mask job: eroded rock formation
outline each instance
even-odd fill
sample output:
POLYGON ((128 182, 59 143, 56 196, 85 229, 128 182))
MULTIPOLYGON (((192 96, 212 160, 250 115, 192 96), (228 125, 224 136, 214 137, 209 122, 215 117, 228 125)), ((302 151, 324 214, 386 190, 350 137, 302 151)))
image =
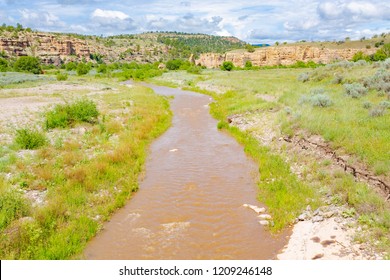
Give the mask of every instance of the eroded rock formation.
POLYGON ((356 52, 361 51, 367 54, 371 54, 375 53, 376 49, 339 49, 321 48, 306 46, 280 46, 278 47, 268 47, 256 49, 255 52, 242 52, 232 51, 224 54, 210 53, 201 54, 198 60, 196 60, 196 64, 204 66, 208 68, 216 68, 221 66, 224 61, 232 61, 235 66, 243 67, 247 61, 251 61, 253 66, 291 65, 299 61, 307 62, 309 61, 313 61, 317 63, 330 63, 337 60, 350 60, 356 52))

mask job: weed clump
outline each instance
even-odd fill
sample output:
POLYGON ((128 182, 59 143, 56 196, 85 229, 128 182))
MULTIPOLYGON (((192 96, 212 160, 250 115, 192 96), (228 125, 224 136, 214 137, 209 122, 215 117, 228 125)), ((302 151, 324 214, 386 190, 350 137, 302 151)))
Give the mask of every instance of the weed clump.
POLYGON ((362 96, 366 95, 368 91, 364 86, 358 83, 354 83, 350 84, 345 84, 344 87, 347 95, 352 97, 353 98, 359 98, 362 96))
POLYGON ((303 83, 309 81, 310 77, 308 73, 306 71, 305 73, 301 73, 298 77, 297 80, 303 82, 303 83))
POLYGON ((56 105, 54 109, 46 113, 46 129, 59 128, 65 128, 70 126, 78 122, 83 122, 94 123, 99 114, 96 105, 93 101, 85 99, 76 101, 71 104, 62 104, 56 105))
POLYGON ((47 141, 45 135, 41 132, 35 129, 23 128, 24 129, 20 129, 16 130, 16 136, 14 142, 15 140, 16 145, 22 149, 35 149, 45 145, 47 141))
POLYGON ((372 117, 379 117, 384 115, 386 110, 387 109, 383 107, 378 105, 379 106, 377 106, 370 110, 369 115, 372 117))

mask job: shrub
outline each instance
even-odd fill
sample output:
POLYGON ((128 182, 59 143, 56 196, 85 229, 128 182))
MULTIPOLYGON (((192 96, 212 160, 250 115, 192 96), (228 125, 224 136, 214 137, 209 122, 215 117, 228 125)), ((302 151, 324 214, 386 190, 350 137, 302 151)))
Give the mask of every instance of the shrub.
POLYGON ((46 144, 47 140, 44 134, 35 129, 23 128, 24 129, 20 129, 16 130, 16 134, 15 141, 19 148, 24 149, 35 149, 40 147, 46 144))
POLYGON ((98 73, 103 73, 103 74, 107 73, 107 69, 108 69, 106 64, 100 64, 97 70, 98 73))
POLYGON ((19 58, 18 58, 14 65, 14 70, 18 72, 29 72, 35 74, 41 74, 42 72, 42 70, 39 59, 35 57, 28 56, 24 56, 19 58))
POLYGON ((379 104, 379 106, 385 109, 389 109, 390 107, 390 102, 388 101, 381 101, 379 104))
POLYGON ((249 69, 253 67, 253 65, 251 61, 249 60, 248 59, 245 63, 245 68, 249 69))
POLYGON ((184 62, 183 61, 178 59, 173 59, 175 60, 169 60, 166 64, 166 68, 170 70, 177 70, 181 67, 184 62))
POLYGON ((60 104, 56 105, 54 109, 46 113, 46 128, 49 129, 58 127, 63 128, 70 126, 77 122, 94 122, 99 114, 96 105, 93 101, 82 99, 75 102, 71 104, 60 104))
POLYGON ((248 52, 253 53, 255 51, 255 47, 249 44, 247 44, 246 43, 245 48, 248 52))
POLYGON ((64 81, 68 79, 68 74, 66 73, 59 73, 56 75, 56 79, 59 81, 64 81))
POLYGON ((84 63, 79 63, 77 66, 76 71, 78 76, 89 74, 87 73, 91 70, 90 69, 89 65, 88 65, 84 63))
POLYGON ((368 101, 365 101, 363 104, 363 108, 368 109, 372 107, 372 103, 368 101))
POLYGON ((8 64, 7 60, 4 59, 0 57, 0 72, 6 72, 8 68, 8 64))
POLYGON ((333 103, 329 96, 325 94, 319 93, 321 94, 316 94, 310 97, 310 101, 312 105, 312 106, 323 107, 328 107, 332 105, 333 103))
POLYGON ((362 85, 358 83, 355 83, 351 84, 345 84, 344 87, 347 95, 351 96, 353 98, 359 98, 364 95, 367 94, 368 90, 362 85))
POLYGON ((233 62, 229 61, 224 61, 221 67, 222 70, 227 71, 231 71, 234 67, 234 66, 233 62))
POLYGON ((331 82, 334 84, 341 84, 344 78, 340 74, 336 73, 334 76, 333 80, 331 82))
POLYGON ((310 90, 310 94, 313 95, 324 94, 325 92, 326 91, 322 88, 314 88, 310 90))
POLYGON ((370 109, 369 115, 372 117, 379 117, 384 115, 386 109, 380 106, 376 106, 376 107, 371 110, 370 109))
POLYGON ((302 82, 306 82, 309 81, 310 77, 308 73, 306 72, 305 73, 301 73, 298 77, 297 80, 302 82))
POLYGON ((66 64, 65 68, 67 71, 71 71, 76 70, 77 66, 78 65, 74 62, 70 62, 66 64))

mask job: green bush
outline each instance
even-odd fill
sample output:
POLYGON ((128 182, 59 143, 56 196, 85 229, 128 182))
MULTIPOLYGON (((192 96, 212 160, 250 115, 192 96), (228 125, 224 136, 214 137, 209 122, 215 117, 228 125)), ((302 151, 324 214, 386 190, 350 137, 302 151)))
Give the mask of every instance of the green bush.
POLYGON ((251 61, 249 60, 248 59, 245 63, 245 68, 249 69, 253 67, 253 65, 251 61))
POLYGON ((17 72, 29 72, 35 74, 39 74, 43 73, 42 70, 39 59, 35 57, 27 56, 23 56, 19 58, 18 58, 16 62, 14 64, 14 70, 17 72))
POLYGON ((386 110, 384 107, 380 106, 378 106, 374 107, 374 108, 370 110, 369 115, 372 117, 379 117, 384 115, 386 110))
POLYGON ((177 70, 181 67, 184 62, 184 61, 177 59, 173 59, 175 60, 169 60, 166 64, 166 68, 170 70, 177 70))
POLYGON ((88 74, 90 70, 90 69, 89 65, 88 65, 84 63, 79 63, 77 66, 76 71, 79 76, 88 74))
POLYGON ((234 67, 234 66, 233 62, 229 61, 225 61, 225 63, 224 61, 221 67, 222 70, 227 71, 231 71, 234 67))
POLYGON ((46 129, 58 128, 56 127, 63 128, 68 127, 72 125, 77 122, 86 122, 93 123, 99 115, 96 105, 93 101, 84 99, 73 102, 72 104, 60 104, 56 105, 54 109, 46 113, 46 129))
POLYGON ((40 147, 46 144, 47 140, 44 134, 38 130, 26 128, 22 128, 24 129, 20 129, 16 130, 16 133, 15 142, 19 148, 24 149, 35 149, 40 147))
POLYGON ((70 62, 66 64, 65 68, 67 71, 71 71, 76 70, 77 66, 78 65, 74 62, 70 62))
POLYGON ((56 79, 59 81, 64 81, 68 79, 68 74, 66 73, 59 73, 56 75, 56 79))
POLYGON ((0 57, 0 72, 6 72, 8 68, 8 61, 0 57))

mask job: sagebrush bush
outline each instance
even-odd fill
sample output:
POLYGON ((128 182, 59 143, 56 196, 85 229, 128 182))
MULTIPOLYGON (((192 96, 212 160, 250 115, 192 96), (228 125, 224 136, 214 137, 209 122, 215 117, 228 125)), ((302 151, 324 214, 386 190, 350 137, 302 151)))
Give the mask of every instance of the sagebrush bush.
POLYGON ((363 102, 363 108, 368 109, 372 107, 372 103, 368 101, 364 101, 366 102, 363 102))
POLYGON ((331 82, 334 84, 341 84, 344 78, 343 76, 337 73, 334 75, 334 76, 333 80, 331 82))
POLYGON ((362 96, 367 94, 368 90, 362 85, 358 83, 354 83, 350 84, 345 84, 344 87, 347 95, 352 97, 353 98, 359 98, 362 96))
POLYGON ((314 88, 310 90, 310 94, 312 95, 323 94, 325 93, 325 89, 323 88, 314 88))
POLYGON ((55 106, 53 110, 46 112, 46 128, 48 129, 60 127, 61 128, 69 127, 70 126, 77 122, 86 122, 93 123, 99 115, 96 104, 92 100, 83 99, 82 100, 78 100, 70 104, 59 104, 55 106))
POLYGON ((320 93, 321 94, 316 94, 311 96, 310 99, 310 103, 313 105, 311 106, 322 107, 328 107, 332 105, 333 103, 333 102, 328 95, 320 93))
POLYGON ((303 83, 309 81, 310 77, 308 73, 306 71, 305 73, 301 73, 298 77, 297 80, 303 82, 303 83))
POLYGON ((378 105, 383 108, 388 109, 390 109, 390 101, 381 101, 378 105))
POLYGON ((384 115, 385 113, 386 108, 385 110, 385 108, 380 106, 378 106, 374 107, 374 108, 370 110, 369 115, 372 117, 379 117, 384 115))
POLYGON ((18 147, 22 149, 35 149, 45 145, 47 142, 45 135, 41 132, 35 129, 25 128, 21 129, 17 129, 16 132, 15 140, 14 140, 18 147))

